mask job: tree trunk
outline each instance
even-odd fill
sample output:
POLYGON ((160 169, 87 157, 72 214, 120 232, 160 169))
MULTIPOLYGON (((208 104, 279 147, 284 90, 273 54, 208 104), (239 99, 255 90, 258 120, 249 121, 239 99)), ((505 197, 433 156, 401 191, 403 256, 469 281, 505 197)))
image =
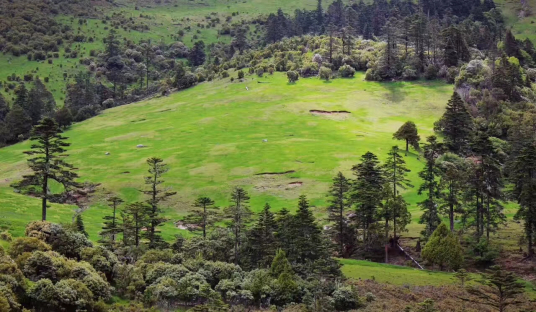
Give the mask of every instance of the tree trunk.
POLYGON ((409 141, 410 140, 406 139, 406 157, 409 151, 409 141))

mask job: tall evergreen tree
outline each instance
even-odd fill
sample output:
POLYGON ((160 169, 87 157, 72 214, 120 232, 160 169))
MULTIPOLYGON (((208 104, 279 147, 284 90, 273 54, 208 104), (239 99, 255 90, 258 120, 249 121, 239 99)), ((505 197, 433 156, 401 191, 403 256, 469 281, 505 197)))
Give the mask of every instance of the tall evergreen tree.
POLYGON ((306 263, 308 260, 313 261, 317 259, 321 256, 322 243, 321 234, 321 230, 317 224, 309 205, 309 203, 305 195, 299 197, 298 209, 294 217, 293 228, 293 236, 295 240, 295 255, 291 255, 298 263, 306 263))
POLYGON ((2 94, 0 94, 0 121, 3 121, 9 112, 9 106, 6 100, 2 94))
MULTIPOLYGON (((400 155, 398 146, 393 146, 389 152, 388 157, 383 167, 385 172, 387 182, 392 191, 391 198, 386 199, 394 204, 399 200, 398 195, 398 188, 405 189, 409 187, 412 188, 413 186, 407 178, 407 173, 412 170, 407 169, 406 164, 402 156, 400 155)), ((391 216, 393 223, 394 233, 395 239, 396 237, 397 223, 398 219, 402 214, 391 211, 386 211, 385 214, 391 216)), ((386 218, 386 230, 389 226, 389 218, 386 218)), ((398 204, 391 207, 401 207, 399 202, 398 204)))
POLYGON ((378 210, 381 204, 383 189, 386 179, 377 157, 372 152, 368 152, 361 157, 361 163, 352 168, 357 180, 353 183, 352 196, 352 201, 355 203, 358 226, 363 229, 363 240, 366 246, 369 244, 369 237, 368 233, 371 225, 377 222, 379 218, 379 214, 378 210))
POLYGON ((241 249, 244 232, 246 225, 249 221, 251 219, 252 213, 247 204, 248 204, 250 198, 247 192, 242 187, 236 187, 231 194, 231 200, 232 204, 224 210, 225 217, 229 219, 229 226, 233 232, 234 240, 234 260, 235 264, 240 264, 240 249, 241 249))
POLYGON ((77 232, 82 234, 86 237, 89 237, 89 235, 86 230, 82 215, 81 214, 77 214, 75 220, 75 227, 77 232))
POLYGON ((251 247, 252 262, 260 268, 266 268, 271 264, 277 249, 276 233, 277 229, 277 225, 274 214, 270 210, 271 208, 269 204, 266 204, 263 210, 259 215, 256 223, 250 232, 249 239, 250 249, 251 247))
POLYGON ((420 137, 418 134, 417 128, 414 122, 408 121, 402 125, 393 135, 393 139, 400 140, 405 140, 406 144, 406 157, 409 150, 409 145, 413 146, 417 150, 419 149, 419 145, 420 137))
POLYGON ((190 214, 185 217, 185 222, 198 226, 202 230, 203 238, 206 238, 207 229, 214 224, 217 220, 217 210, 218 208, 214 206, 214 201, 208 197, 201 196, 197 198, 194 204, 195 210, 191 210, 190 214))
POLYGON ((104 221, 104 225, 101 232, 98 234, 101 236, 101 240, 98 241, 109 249, 113 251, 116 240, 117 235, 122 232, 122 226, 119 221, 118 207, 124 202, 121 198, 116 196, 112 196, 107 199, 108 206, 112 209, 112 214, 103 217, 104 221))
POLYGON ((205 47, 205 43, 202 41, 198 41, 194 43, 194 45, 190 51, 188 58, 189 61, 192 66, 199 66, 203 64, 204 64, 206 58, 205 47))
POLYGON ((448 217, 451 232, 454 232, 454 222, 456 214, 457 213, 463 212, 461 202, 463 190, 466 186, 465 182, 467 178, 467 164, 462 158, 452 153, 445 153, 439 157, 436 161, 437 166, 440 172, 440 186, 439 188, 442 192, 439 199, 440 204, 439 209, 444 212, 448 217))
POLYGON ((145 177, 145 184, 149 187, 141 192, 150 197, 147 201, 150 208, 147 214, 149 221, 149 225, 147 230, 143 235, 149 240, 149 249, 159 248, 165 246, 166 244, 159 234, 158 226, 159 227, 167 220, 161 216, 162 208, 159 206, 161 202, 165 201, 170 197, 176 194, 176 192, 170 192, 161 186, 164 182, 161 178, 163 174, 169 171, 167 164, 165 164, 161 158, 151 157, 146 162, 149 167, 148 171, 149 175, 145 177))
POLYGON ((515 218, 524 222, 524 232, 527 243, 527 253, 529 257, 534 257, 534 250, 533 245, 536 240, 536 148, 534 143, 528 143, 521 151, 514 161, 513 169, 513 173, 511 176, 511 181, 514 185, 513 194, 520 206, 520 208, 516 214, 515 218))
POLYGON ((4 121, 5 127, 8 132, 6 134, 6 143, 12 143, 17 142, 25 138, 30 132, 32 128, 32 120, 20 105, 13 105, 11 109, 6 116, 4 121))
POLYGON ((284 208, 275 215, 277 226, 277 230, 275 235, 279 248, 283 250, 290 255, 295 254, 295 250, 293 232, 293 217, 290 213, 288 209, 284 208))
POLYGON ((53 180, 63 185, 66 192, 80 185, 74 180, 79 177, 73 170, 73 166, 62 159, 65 155, 66 149, 70 144, 65 142, 66 138, 61 135, 62 132, 54 121, 49 118, 44 118, 40 123, 33 128, 30 140, 36 142, 31 145, 31 150, 23 152, 28 155, 36 157, 28 159, 28 164, 33 174, 23 176, 23 180, 11 185, 18 189, 22 189, 35 188, 35 195, 42 199, 42 220, 45 221, 47 216, 47 201, 51 196, 49 188, 49 181, 53 180))
POLYGON ((420 221, 421 223, 426 225, 423 234, 427 238, 434 232, 441 222, 439 215, 439 211, 438 207, 440 195, 440 182, 438 178, 441 174, 440 170, 436 164, 436 160, 444 151, 443 144, 438 142, 436 136, 431 136, 427 138, 428 145, 427 143, 424 147, 424 155, 426 162, 425 168, 419 173, 419 177, 424 181, 419 188, 418 193, 420 195, 426 192, 426 199, 419 203, 423 211, 420 221))
POLYGON ((460 268, 464 261, 463 250, 457 238, 453 233, 449 231, 447 227, 444 223, 440 223, 434 231, 426 245, 422 251, 422 257, 428 262, 433 265, 438 265, 442 271, 445 267, 445 266, 452 270, 456 270, 460 268))
MULTIPOLYGON (((334 240, 338 245, 339 257, 348 257, 351 250, 347 251, 345 246, 348 236, 353 237, 352 232, 354 231, 348 225, 348 220, 345 214, 350 207, 350 200, 349 196, 350 186, 350 182, 340 171, 333 179, 333 183, 329 191, 329 201, 330 205, 328 208, 328 219, 331 223, 334 240)), ((356 244, 351 244, 349 245, 353 246, 356 244)))
POLYGON ((54 98, 51 92, 47 90, 45 85, 41 81, 38 77, 34 81, 34 85, 32 89, 28 92, 28 107, 27 114, 31 117, 34 124, 38 123, 40 119, 44 116, 51 117, 56 107, 56 103, 54 98))
POLYGON ((519 45, 515 37, 512 33, 510 29, 508 29, 505 34, 504 43, 504 51, 508 56, 517 58, 522 61, 522 57, 519 45))
POLYGON ((149 209, 145 203, 140 202, 136 202, 127 205, 121 213, 123 218, 123 231, 123 240, 126 246, 132 246, 139 247, 141 243, 143 229, 150 226, 150 220, 147 214, 149 209))
POLYGON ((443 135, 446 146, 453 152, 459 154, 464 154, 468 152, 469 144, 473 128, 473 123, 472 118, 467 109, 463 101, 456 91, 454 92, 450 100, 448 101, 446 110, 441 119, 436 124, 436 129, 443 135))

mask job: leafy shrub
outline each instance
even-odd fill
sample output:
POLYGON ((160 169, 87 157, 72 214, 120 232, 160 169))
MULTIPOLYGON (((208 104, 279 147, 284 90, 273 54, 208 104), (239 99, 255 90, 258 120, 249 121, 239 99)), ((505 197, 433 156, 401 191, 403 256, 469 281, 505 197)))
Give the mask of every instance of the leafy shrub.
POLYGON ((405 66, 402 73, 402 78, 405 80, 414 80, 418 79, 418 75, 416 70, 409 66, 405 66))
POLYGON ((295 83, 298 79, 299 81, 299 76, 297 72, 293 71, 288 71, 287 74, 288 81, 291 83, 295 83))
POLYGON ((244 77, 244 73, 241 69, 239 72, 238 70, 238 79, 243 79, 244 77))
POLYGON ((326 67, 324 67, 322 66, 319 71, 319 75, 320 79, 326 80, 328 82, 332 75, 332 70, 326 67))
POLYGON ((223 71, 221 74, 222 78, 228 78, 229 77, 229 73, 227 71, 223 71))
POLYGON ((11 242, 13 239, 11 233, 8 232, 8 231, 4 231, 0 233, 0 240, 7 241, 7 242, 11 242))
POLYGON ((353 78, 355 74, 355 69, 349 65, 344 65, 339 68, 339 73, 341 77, 346 78, 353 78))
POLYGON ((256 73, 258 77, 263 77, 264 73, 264 69, 263 67, 259 67, 255 70, 255 74, 256 73))

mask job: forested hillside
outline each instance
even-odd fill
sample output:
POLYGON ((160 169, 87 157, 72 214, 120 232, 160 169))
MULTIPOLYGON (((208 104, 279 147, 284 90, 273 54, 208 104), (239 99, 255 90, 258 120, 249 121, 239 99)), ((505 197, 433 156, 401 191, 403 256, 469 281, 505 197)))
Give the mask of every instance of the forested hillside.
POLYGON ((521 1, 523 16, 512 17, 519 10, 513 2, 485 0, 378 0, 364 1, 320 0, 276 1, 185 0, 0 0, 0 243, 0 312, 44 311, 133 312, 164 311, 218 312, 223 311, 536 311, 536 136, 536 51, 525 23, 531 19, 530 1, 521 1))

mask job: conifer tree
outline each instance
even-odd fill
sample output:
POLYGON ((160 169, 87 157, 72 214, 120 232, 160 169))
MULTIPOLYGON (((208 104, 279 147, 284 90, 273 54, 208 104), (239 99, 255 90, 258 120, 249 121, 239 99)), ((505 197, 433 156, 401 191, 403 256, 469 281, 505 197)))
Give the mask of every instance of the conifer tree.
POLYGON ((473 126, 473 122, 471 116, 467 110, 465 104, 457 92, 454 92, 450 100, 448 101, 446 110, 440 121, 436 124, 436 128, 444 137, 444 141, 449 150, 457 154, 464 154, 468 152, 469 144, 473 126))
POLYGON ((438 142, 436 136, 431 136, 427 138, 428 145, 427 143, 424 147, 424 156, 426 160, 425 168, 419 173, 419 177, 424 181, 419 188, 418 193, 420 195, 426 192, 426 199, 419 203, 423 211, 420 221, 420 223, 426 225, 423 234, 426 238, 430 236, 441 222, 439 215, 438 206, 440 194, 440 182, 438 178, 441 174, 440 170, 436 164, 436 160, 444 151, 443 144, 438 142))
POLYGON ((518 58, 516 59, 522 60, 522 57, 519 45, 515 37, 512 33, 510 29, 508 29, 505 34, 504 43, 504 51, 508 56, 513 57, 511 56, 518 58))
MULTIPOLYGON (((388 210, 383 214, 390 215, 393 221, 394 235, 396 239, 396 233, 398 217, 403 215, 399 213, 394 213, 388 207, 398 208, 402 207, 401 203, 397 203, 399 194, 397 188, 405 189, 409 187, 412 188, 413 186, 407 178, 407 173, 412 170, 407 169, 406 164, 399 152, 398 146, 393 146, 389 152, 388 157, 383 167, 386 177, 387 183, 391 189, 390 198, 386 199, 392 203, 392 205, 385 205, 388 210)), ((389 225, 387 217, 385 226, 388 230, 389 225)))
POLYGON ((82 234, 86 237, 89 237, 89 235, 85 229, 85 227, 82 215, 81 214, 77 214, 76 216, 75 223, 76 230, 77 232, 82 234))
POLYGON ((272 276, 276 278, 280 276, 280 275, 284 273, 288 273, 292 274, 294 273, 291 265, 288 260, 286 256, 286 254, 282 249, 278 249, 272 262, 271 263, 270 272, 272 276))
POLYGON ((467 164, 462 158, 455 154, 451 153, 445 153, 436 160, 436 163, 440 173, 440 184, 439 188, 441 192, 439 199, 440 204, 439 209, 447 215, 449 219, 450 228, 451 232, 454 232, 454 226, 455 214, 458 213, 463 212, 462 203, 461 205, 463 191, 466 186, 465 182, 467 178, 467 164))
POLYGON ((14 91, 15 95, 15 100, 13 103, 13 107, 17 106, 21 107, 25 111, 28 116, 30 116, 30 110, 31 110, 29 97, 29 93, 25 85, 26 84, 21 83, 16 87, 14 91))
POLYGON ((299 263, 304 263, 309 260, 314 261, 320 257, 320 250, 322 247, 321 230, 317 224, 309 205, 309 203, 305 195, 299 197, 298 209, 294 218, 292 230, 295 241, 294 243, 296 248, 294 256, 299 263))
POLYGON ((324 23, 324 14, 322 4, 322 0, 318 0, 317 5, 316 12, 316 18, 317 24, 319 28, 320 32, 322 32, 322 28, 324 23))
POLYGON ((524 221, 524 232, 527 243, 527 253, 529 257, 534 257, 534 251, 533 244, 536 240, 536 148, 533 142, 524 147, 514 161, 513 169, 513 173, 511 176, 511 181, 514 185, 513 193, 514 197, 521 207, 516 214, 515 219, 524 221))
POLYGON ((288 209, 284 208, 278 212, 276 216, 277 230, 275 234, 276 240, 280 249, 282 249, 289 255, 295 254, 295 250, 293 234, 293 217, 290 213, 288 209))
POLYGON ((419 149, 419 145, 420 137, 418 134, 417 128, 414 122, 408 121, 402 125, 397 131, 397 132, 393 134, 393 139, 400 140, 405 140, 406 144, 406 157, 409 150, 409 144, 417 150, 419 149))
POLYGON ((352 230, 347 226, 348 221, 345 214, 350 205, 349 197, 350 183, 346 177, 340 172, 333 178, 333 183, 329 191, 329 199, 330 205, 328 208, 328 219, 332 224, 334 236, 334 240, 338 245, 339 256, 342 257, 349 256, 345 250, 345 238, 352 230))
POLYGON ((524 285, 518 281, 518 279, 513 272, 507 271, 498 266, 493 266, 482 274, 484 287, 469 287, 467 291, 478 299, 472 299, 473 302, 489 306, 501 312, 505 312, 509 306, 514 306, 523 302, 517 297, 524 292, 524 285))
POLYGON ((236 187, 231 194, 231 200, 232 204, 224 210, 225 217, 229 219, 229 226, 233 232, 234 240, 234 260, 235 264, 240 264, 240 249, 242 245, 242 238, 246 225, 250 219, 252 215, 252 213, 247 204, 248 204, 250 198, 248 194, 244 189, 240 187, 236 187))
POLYGON ((369 226, 377 222, 379 218, 379 214, 378 210, 381 204, 383 190, 386 180, 378 159, 373 153, 368 152, 361 157, 361 163, 353 167, 352 169, 356 178, 352 188, 352 199, 355 204, 358 224, 363 230, 363 240, 367 246, 369 242, 368 237, 369 226))
POLYGON ((258 268, 265 268, 269 266, 277 249, 277 242, 275 236, 277 229, 277 225, 274 214, 270 210, 271 208, 269 204, 266 204, 263 210, 259 215, 256 223, 250 232, 249 241, 252 257, 252 262, 257 264, 258 268))
POLYGON ((119 221, 118 208, 124 201, 120 198, 116 196, 112 196, 107 199, 108 205, 112 210, 112 214, 103 217, 104 221, 104 225, 101 232, 98 234, 101 236, 101 240, 99 242, 108 248, 113 249, 116 239, 116 235, 122 232, 122 226, 119 221))
POLYGON ((457 270, 463 263, 463 250, 456 236, 448 230, 447 226, 443 223, 441 223, 430 237, 421 254, 424 259, 433 265, 438 265, 442 271, 446 267, 453 270, 457 270))
POLYGON ((42 117, 43 116, 49 116, 50 118, 56 107, 56 103, 54 98, 51 92, 47 90, 45 85, 41 81, 38 77, 34 81, 34 85, 32 89, 28 92, 28 99, 26 111, 32 120, 33 124, 37 124, 42 117))
POLYGON ((9 143, 20 141, 20 140, 25 138, 30 132, 32 128, 32 120, 20 105, 13 105, 11 109, 6 116, 4 121, 5 127, 8 131, 6 137, 6 141, 9 143))
POLYGON ((134 202, 126 206, 121 213, 123 218, 123 240, 126 246, 132 246, 139 247, 141 243, 142 235, 142 229, 148 227, 150 224, 150 220, 147 213, 150 210, 145 203, 139 202, 134 202))
POLYGON ((198 66, 202 65, 205 61, 206 57, 205 49, 205 45, 203 41, 197 41, 192 48, 189 53, 188 58, 189 61, 192 66, 198 66))
POLYGON ((191 210, 190 214, 186 216, 184 220, 186 223, 195 225, 201 228, 203 234, 203 238, 206 238, 207 229, 214 224, 217 220, 217 210, 218 208, 214 206, 214 201, 208 197, 201 196, 196 199, 194 204, 195 210, 191 210))
POLYGON ((79 187, 79 184, 74 180, 79 177, 73 170, 73 166, 62 159, 65 155, 66 149, 70 144, 65 142, 66 138, 61 135, 62 132, 54 121, 49 118, 44 118, 40 123, 34 127, 30 140, 36 142, 31 145, 31 150, 23 152, 28 155, 36 157, 28 159, 28 164, 33 174, 23 176, 23 180, 13 184, 12 186, 18 189, 26 189, 35 187, 37 196, 42 199, 42 220, 45 221, 47 216, 47 202, 51 195, 49 191, 49 181, 53 180, 63 185, 66 193, 73 188, 79 187))
POLYGON ((0 94, 0 121, 3 121, 9 112, 9 106, 6 100, 2 94, 0 94))
POLYGON ((167 220, 161 216, 162 208, 159 206, 161 202, 165 201, 170 197, 176 194, 176 192, 171 192, 161 186, 164 182, 161 178, 163 174, 169 171, 167 164, 164 164, 162 158, 152 157, 146 160, 149 167, 149 175, 145 177, 145 183, 149 187, 141 192, 150 197, 147 201, 150 208, 147 214, 149 221, 149 225, 147 230, 144 234, 145 238, 147 238, 149 242, 149 248, 152 249, 162 247, 166 245, 165 241, 160 237, 158 228, 167 220))

